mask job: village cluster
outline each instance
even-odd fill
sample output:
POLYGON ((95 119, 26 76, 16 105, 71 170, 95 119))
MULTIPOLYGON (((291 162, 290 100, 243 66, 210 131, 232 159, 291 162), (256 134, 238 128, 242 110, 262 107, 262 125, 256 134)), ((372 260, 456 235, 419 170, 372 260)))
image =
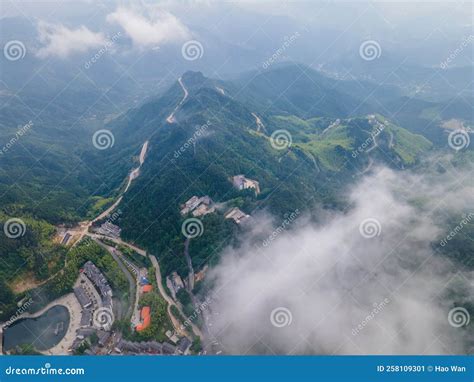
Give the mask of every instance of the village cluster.
MULTIPOLYGON (((69 353, 98 354, 188 354, 192 345, 190 338, 178 331, 167 330, 165 334, 168 340, 163 342, 153 341, 131 341, 123 337, 123 333, 114 326, 114 312, 122 312, 126 307, 120 305, 119 301, 113 300, 114 294, 111 285, 98 266, 91 261, 87 261, 80 270, 71 295, 77 308, 75 325, 70 325, 70 333, 61 348, 69 353)), ((130 329, 138 333, 146 331, 153 323, 152 307, 147 305, 139 307, 138 303, 145 294, 154 293, 152 284, 148 279, 147 269, 139 266, 118 249, 104 241, 101 245, 106 246, 113 257, 128 270, 136 286, 133 298, 133 307, 130 307, 131 315, 130 329)), ((190 278, 183 279, 175 270, 166 277, 166 285, 176 306, 180 306, 177 294, 182 289, 192 289, 192 285, 204 278, 208 267, 206 266, 197 273, 191 272, 190 278)), ((218 206, 208 195, 200 196, 194 195, 182 205, 180 211, 182 216, 202 217, 217 211, 218 206)), ((95 225, 84 225, 81 230, 88 233, 88 240, 107 240, 120 243, 121 228, 110 219, 95 225)), ((257 196, 260 192, 259 182, 242 175, 236 175, 228 179, 238 191, 251 190, 257 196)), ((230 219, 239 225, 251 220, 250 216, 237 207, 231 207, 224 211, 224 219, 230 219)), ((63 245, 69 244, 74 233, 64 229, 64 234, 61 239, 63 245)), ((226 205, 222 202, 219 206, 226 205)))

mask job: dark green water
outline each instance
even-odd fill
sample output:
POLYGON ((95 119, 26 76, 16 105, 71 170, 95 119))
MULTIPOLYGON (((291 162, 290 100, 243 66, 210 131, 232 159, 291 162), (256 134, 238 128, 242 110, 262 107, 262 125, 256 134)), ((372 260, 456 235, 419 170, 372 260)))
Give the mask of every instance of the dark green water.
POLYGON ((39 350, 46 350, 54 346, 59 343, 66 333, 70 322, 70 317, 68 309, 60 304, 52 307, 37 318, 29 318, 21 319, 15 322, 9 327, 4 329, 3 338, 3 342, 4 352, 12 349, 21 344, 30 344, 39 350))

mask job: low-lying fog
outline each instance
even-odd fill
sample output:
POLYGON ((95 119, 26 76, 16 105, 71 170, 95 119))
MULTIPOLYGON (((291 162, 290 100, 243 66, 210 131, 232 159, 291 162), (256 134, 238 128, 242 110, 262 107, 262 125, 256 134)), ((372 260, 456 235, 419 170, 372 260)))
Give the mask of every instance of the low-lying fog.
POLYGON ((289 222, 272 220, 267 216, 256 217, 254 228, 240 247, 225 249, 221 263, 210 274, 213 281, 212 306, 212 331, 227 353, 326 354, 439 354, 466 353, 468 330, 451 326, 448 317, 449 311, 460 303, 460 297, 451 291, 470 288, 466 269, 459 273, 460 266, 439 253, 435 248, 449 231, 445 219, 449 216, 467 216, 474 211, 474 190, 472 171, 462 173, 451 171, 435 175, 422 175, 379 168, 375 173, 362 179, 350 192, 352 208, 345 213, 330 213, 323 224, 310 223, 306 217, 294 212, 289 222), (271 232, 278 228, 271 238, 262 235, 263 231, 271 232))

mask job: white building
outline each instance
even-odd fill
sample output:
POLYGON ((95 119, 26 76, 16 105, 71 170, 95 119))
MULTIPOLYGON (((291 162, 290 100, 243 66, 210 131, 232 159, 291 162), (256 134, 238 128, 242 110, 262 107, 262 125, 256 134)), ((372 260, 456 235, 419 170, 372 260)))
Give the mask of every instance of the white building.
POLYGON ((225 213, 225 218, 234 220, 235 223, 240 224, 250 218, 250 215, 246 214, 238 208, 236 207, 235 207, 225 213))
POLYGON ((181 215, 184 216, 188 214, 188 213, 192 213, 193 217, 203 216, 207 214, 212 213, 215 211, 214 203, 210 197, 206 195, 202 197, 194 196, 184 203, 181 207, 181 215))
POLYGON ((254 189, 256 194, 259 194, 260 192, 259 182, 258 181, 247 178, 243 175, 235 175, 237 176, 233 176, 232 180, 233 186, 239 190, 252 189, 254 189))

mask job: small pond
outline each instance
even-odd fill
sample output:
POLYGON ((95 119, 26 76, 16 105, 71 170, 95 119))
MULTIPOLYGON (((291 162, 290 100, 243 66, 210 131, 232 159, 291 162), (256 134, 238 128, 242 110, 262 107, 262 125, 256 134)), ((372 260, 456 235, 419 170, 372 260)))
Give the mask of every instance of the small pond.
POLYGON ((70 322, 70 317, 68 309, 64 306, 60 305, 56 305, 49 309, 40 316, 35 318, 26 318, 17 320, 10 326, 4 329, 3 338, 3 350, 7 351, 12 349, 19 345, 26 344, 31 344, 39 351, 50 349, 59 343, 66 333, 70 322))

